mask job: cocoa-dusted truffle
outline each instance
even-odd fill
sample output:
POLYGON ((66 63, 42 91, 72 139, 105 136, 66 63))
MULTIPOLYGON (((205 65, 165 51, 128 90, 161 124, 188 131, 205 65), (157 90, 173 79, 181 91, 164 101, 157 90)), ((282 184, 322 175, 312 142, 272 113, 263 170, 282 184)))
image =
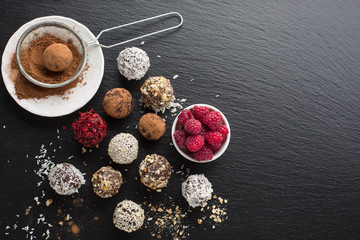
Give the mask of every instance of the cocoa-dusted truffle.
POLYGON ((120 72, 123 76, 129 80, 140 80, 145 75, 148 70, 150 66, 150 60, 146 52, 139 48, 135 47, 130 47, 132 48, 127 48, 121 51, 117 59, 118 64, 118 68, 120 72))
POLYGON ((43 54, 43 58, 44 66, 49 70, 55 72, 61 72, 67 70, 70 66, 73 60, 73 56, 71 51, 66 45, 59 43, 56 43, 52 44, 46 48, 43 54))
POLYGON ((103 139, 107 133, 107 127, 106 123, 99 114, 93 112, 93 108, 90 111, 82 113, 82 112, 79 113, 80 117, 72 123, 72 127, 74 132, 74 138, 85 147, 90 147, 88 148, 96 147, 103 139))
POLYGON ((151 154, 153 155, 147 155, 144 160, 140 163, 139 169, 139 173, 141 178, 141 182, 146 186, 154 190, 166 187, 171 175, 171 167, 169 163, 166 158, 160 155, 156 154, 151 154))
POLYGON ((211 197, 213 191, 212 186, 208 179, 202 174, 198 174, 200 175, 190 175, 187 179, 187 180, 182 183, 182 193, 183 197, 187 200, 190 206, 194 208, 200 206, 204 206, 204 205, 211 197))
POLYGON ((173 88, 169 80, 170 79, 165 78, 161 76, 157 76, 153 77, 149 77, 140 88, 141 94, 142 94, 141 99, 145 106, 150 108, 157 112, 161 111, 164 112, 166 107, 169 106, 173 99, 175 98, 173 88))
POLYGON ((122 164, 129 164, 133 162, 137 157, 138 153, 138 142, 136 138, 132 135, 127 133, 120 133, 113 137, 110 142, 108 148, 108 153, 112 160, 117 163, 122 164))
POLYGON ((67 163, 62 163, 55 165, 49 172, 48 177, 50 185, 58 194, 63 195, 70 195, 74 193, 77 193, 82 184, 86 184, 84 178, 82 174, 76 167, 71 164, 67 163))
POLYGON ((113 89, 108 91, 105 96, 103 102, 103 107, 105 112, 110 116, 114 118, 120 119, 126 117, 132 112, 134 104, 133 103, 133 99, 129 91, 123 88, 115 88, 113 89))
POLYGON ((144 212, 144 211, 141 207, 141 206, 130 200, 123 200, 122 202, 118 203, 113 215, 113 222, 116 227, 121 230, 125 231, 129 233, 133 232, 139 229, 143 225, 145 217, 144 212))
POLYGON ((122 176, 120 172, 115 170, 112 167, 108 166, 107 167, 103 167, 96 171, 93 175, 91 180, 92 182, 94 191, 99 197, 104 198, 108 198, 113 196, 118 193, 119 190, 123 182, 122 176))
POLYGON ((147 113, 140 118, 138 128, 142 136, 149 140, 157 140, 161 138, 165 132, 166 128, 165 121, 159 116, 153 113, 147 113))

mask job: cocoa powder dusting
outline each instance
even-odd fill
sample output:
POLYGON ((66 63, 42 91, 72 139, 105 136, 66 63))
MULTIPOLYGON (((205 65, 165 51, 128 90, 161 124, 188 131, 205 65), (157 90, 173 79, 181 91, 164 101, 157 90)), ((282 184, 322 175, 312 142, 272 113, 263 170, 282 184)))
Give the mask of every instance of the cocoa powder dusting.
POLYGON ((74 45, 72 40, 70 38, 67 42, 61 39, 49 34, 44 35, 33 40, 30 44, 29 48, 20 53, 21 57, 22 64, 26 72, 30 75, 35 79, 41 82, 51 84, 60 83, 68 80, 74 75, 78 68, 82 58, 82 56, 74 45), (69 67, 64 71, 60 72, 56 72, 50 71, 44 66, 43 55, 45 49, 55 43, 60 43, 66 45, 70 50, 72 54, 73 59, 69 67))

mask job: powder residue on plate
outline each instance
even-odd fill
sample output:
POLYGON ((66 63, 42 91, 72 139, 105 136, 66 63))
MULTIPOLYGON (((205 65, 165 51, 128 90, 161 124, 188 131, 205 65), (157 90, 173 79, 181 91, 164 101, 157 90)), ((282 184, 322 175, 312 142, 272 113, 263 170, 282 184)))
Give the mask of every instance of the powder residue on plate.
MULTIPOLYGON (((79 84, 77 83, 82 83, 84 77, 84 73, 90 68, 87 64, 82 74, 75 80, 69 84, 63 87, 57 88, 44 88, 36 85, 32 83, 23 76, 20 72, 17 65, 16 60, 16 55, 14 54, 11 61, 10 67, 11 67, 10 71, 11 71, 10 77, 14 84, 15 89, 15 93, 18 99, 42 99, 47 98, 50 96, 58 95, 63 96, 73 93, 71 90, 79 84)), ((69 99, 67 97, 63 97, 63 100, 69 99)))

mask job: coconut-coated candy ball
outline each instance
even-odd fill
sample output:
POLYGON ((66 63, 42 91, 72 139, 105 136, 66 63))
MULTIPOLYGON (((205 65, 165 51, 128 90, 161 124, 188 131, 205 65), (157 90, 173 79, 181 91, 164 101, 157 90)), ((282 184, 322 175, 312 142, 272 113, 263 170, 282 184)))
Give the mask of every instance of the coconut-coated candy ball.
POLYGON ((86 184, 84 178, 82 174, 76 167, 71 164, 67 163, 62 163, 55 165, 49 172, 48 177, 50 185, 58 194, 63 195, 70 195, 74 193, 77 193, 82 184, 86 184))
POLYGON ((150 60, 146 52, 143 50, 139 48, 135 47, 130 47, 132 48, 127 48, 121 51, 117 59, 118 64, 118 68, 120 72, 123 76, 129 80, 140 80, 145 75, 148 70, 150 66, 150 60))
POLYGON ((137 157, 138 153, 138 142, 136 138, 132 135, 128 133, 120 133, 113 137, 110 141, 108 148, 108 153, 112 160, 117 163, 122 164, 129 164, 133 162, 137 157))
POLYGON ((203 174, 198 174, 200 175, 190 175, 182 184, 182 193, 183 197, 187 200, 190 206, 194 208, 199 206, 203 206, 210 198, 211 200, 212 191, 213 193, 212 185, 209 181, 203 174))
POLYGON ((133 232, 139 229, 143 224, 145 218, 144 211, 141 207, 141 206, 130 200, 123 200, 122 202, 118 203, 113 215, 113 222, 115 226, 119 229, 129 233, 133 232))

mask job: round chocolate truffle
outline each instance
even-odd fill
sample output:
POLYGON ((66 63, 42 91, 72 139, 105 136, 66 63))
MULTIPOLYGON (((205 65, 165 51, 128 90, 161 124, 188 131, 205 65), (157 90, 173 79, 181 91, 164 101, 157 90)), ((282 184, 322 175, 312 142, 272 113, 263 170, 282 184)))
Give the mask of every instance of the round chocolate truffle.
POLYGON ((130 233, 135 231, 139 229, 143 225, 145 217, 144 212, 144 211, 141 207, 141 206, 130 200, 123 200, 122 202, 118 203, 113 215, 113 222, 117 228, 126 232, 130 233))
POLYGON ((147 113, 140 118, 138 128, 142 136, 149 140, 157 140, 161 138, 165 132, 166 128, 165 121, 159 116, 153 113, 147 113))
POLYGON ((107 167, 103 167, 96 171, 93 175, 91 180, 92 182, 94 191, 99 197, 104 198, 108 198, 113 196, 118 193, 119 190, 123 182, 122 176, 120 172, 115 170, 112 167, 108 166, 107 167))
POLYGON ((75 167, 71 164, 67 163, 62 163, 55 165, 49 172, 48 177, 50 185, 58 194, 63 195, 70 195, 74 193, 77 193, 82 184, 86 184, 83 176, 81 172, 75 167))
POLYGON ((149 77, 143 84, 140 89, 141 93, 141 100, 145 106, 150 108, 157 112, 161 111, 164 112, 166 107, 170 105, 174 98, 175 98, 173 88, 169 80, 170 79, 165 78, 161 76, 157 76, 153 77, 149 77))
POLYGON ((72 127, 74 132, 74 138, 85 147, 91 148, 97 146, 103 139, 107 134, 107 126, 106 122, 102 119, 100 115, 96 113, 94 113, 93 109, 87 112, 79 113, 80 117, 72 123, 72 127))
POLYGON ((108 148, 108 153, 112 160, 117 163, 122 164, 129 164, 133 162, 137 157, 138 153, 138 142, 136 138, 132 135, 127 133, 120 133, 113 137, 110 141, 108 148))
POLYGON ((140 163, 139 169, 139 173, 141 178, 141 182, 146 186, 154 190, 166 187, 171 175, 171 167, 169 163, 166 158, 160 155, 156 154, 151 154, 153 155, 147 155, 144 160, 140 163))
POLYGON ((182 183, 182 193, 183 197, 187 200, 190 206, 194 208, 200 206, 204 206, 204 205, 211 197, 213 191, 212 186, 208 179, 202 174, 198 174, 200 175, 190 175, 187 179, 187 180, 182 183))
POLYGON ((135 47, 130 47, 132 48, 127 48, 121 51, 117 59, 118 64, 118 68, 120 72, 123 76, 129 80, 140 80, 145 75, 148 70, 150 66, 150 60, 146 52, 139 48, 135 47))
POLYGON ((61 72, 67 70, 70 66, 73 60, 73 56, 71 50, 64 44, 59 43, 56 43, 52 44, 46 48, 43 54, 43 58, 44 66, 49 70, 55 72, 61 72))
POLYGON ((115 88, 113 89, 108 91, 105 96, 103 102, 103 107, 106 113, 110 116, 114 118, 120 119, 126 117, 132 112, 134 104, 133 103, 133 99, 129 91, 123 88, 115 88))

